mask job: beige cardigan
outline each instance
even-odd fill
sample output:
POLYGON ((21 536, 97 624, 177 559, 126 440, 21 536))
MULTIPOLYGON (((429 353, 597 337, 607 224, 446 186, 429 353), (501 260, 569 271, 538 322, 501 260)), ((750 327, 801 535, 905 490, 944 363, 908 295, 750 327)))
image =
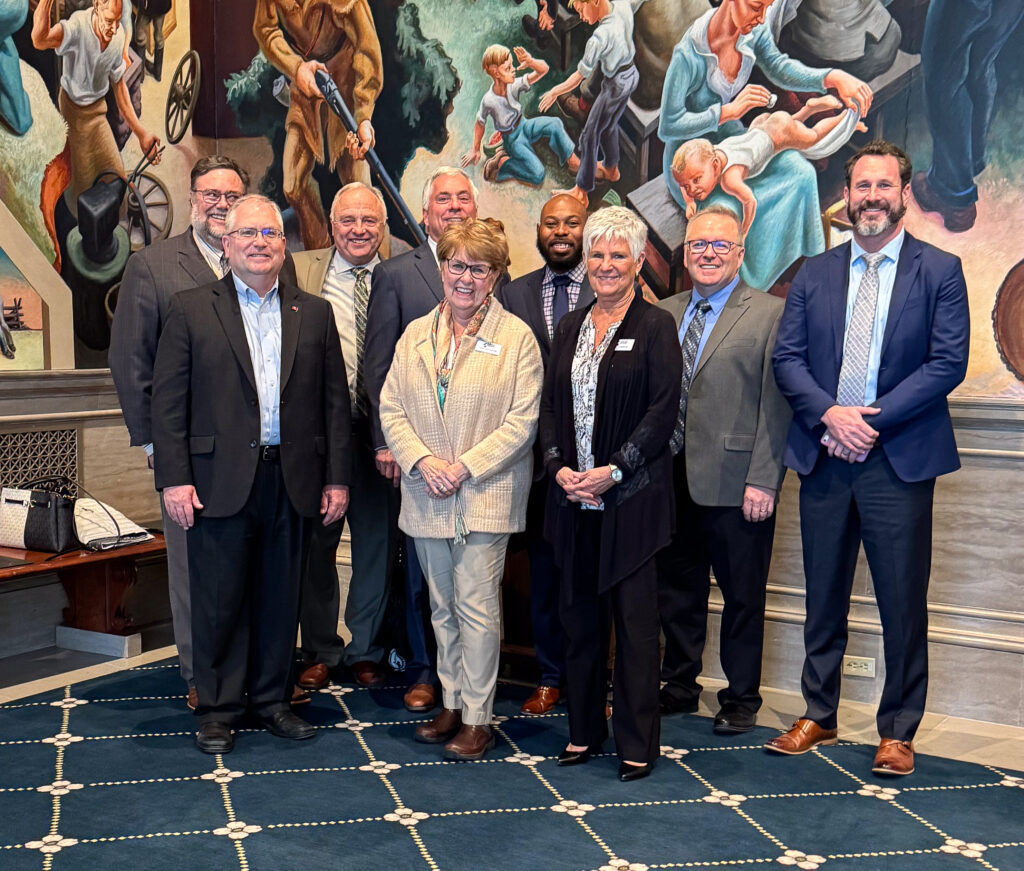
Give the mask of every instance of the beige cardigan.
POLYGON ((380 418, 385 439, 402 471, 402 503, 399 526, 406 534, 420 538, 455 538, 456 501, 460 499, 467 532, 509 533, 523 530, 532 470, 532 445, 536 432, 543 375, 539 346, 528 326, 493 300, 476 337, 463 343, 454 364, 443 416, 437 401, 435 364, 430 335, 435 311, 410 323, 400 339, 380 397, 380 418), (430 496, 415 463, 431 454, 452 463, 460 459, 471 474, 455 496, 440 500, 430 496))

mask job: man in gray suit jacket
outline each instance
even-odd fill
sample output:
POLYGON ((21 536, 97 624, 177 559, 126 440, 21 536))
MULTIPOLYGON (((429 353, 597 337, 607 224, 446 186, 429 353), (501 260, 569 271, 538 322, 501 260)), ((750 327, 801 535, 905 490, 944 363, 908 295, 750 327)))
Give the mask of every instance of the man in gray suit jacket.
MULTIPOLYGON (((509 283, 496 294, 502 305, 529 325, 538 342, 546 369, 554 332, 560 317, 572 310, 586 307, 594 301, 594 294, 587 278, 582 246, 583 231, 587 218, 586 208, 574 197, 562 193, 551 198, 543 207, 537 229, 537 245, 546 265, 509 283)), ((548 482, 538 443, 535 447, 534 474, 527 510, 526 534, 530 568, 530 605, 535 655, 540 669, 539 685, 521 707, 523 713, 537 715, 549 713, 559 699, 564 667, 563 636, 558 615, 559 576, 551 544, 543 537, 544 515, 548 482)))
MULTIPOLYGON (((221 238, 225 231, 224 220, 229 207, 247 191, 248 175, 231 158, 215 155, 198 160, 191 171, 191 226, 184 233, 149 245, 130 256, 123 276, 111 332, 109 363, 132 444, 146 448, 149 467, 153 468, 151 409, 153 371, 158 341, 173 296, 180 291, 207 284, 223 275, 221 238)), ((192 668, 191 616, 185 531, 169 520, 161 502, 168 563, 168 581, 174 639, 178 650, 181 674, 188 685, 188 707, 195 708, 195 691, 192 668)))
POLYGON ((719 692, 713 731, 723 735, 751 730, 761 703, 760 684, 766 586, 774 534, 774 507, 784 474, 782 456, 792 412, 774 381, 771 359, 783 304, 780 299, 749 288, 737 278, 744 251, 738 217, 728 208, 712 206, 699 213, 687 226, 685 261, 695 289, 660 303, 675 318, 684 360, 679 417, 673 437, 676 528, 670 545, 658 555, 660 613, 666 641, 662 670, 661 712, 696 712, 706 630, 711 569, 724 599, 720 633, 720 657, 729 684, 719 692))

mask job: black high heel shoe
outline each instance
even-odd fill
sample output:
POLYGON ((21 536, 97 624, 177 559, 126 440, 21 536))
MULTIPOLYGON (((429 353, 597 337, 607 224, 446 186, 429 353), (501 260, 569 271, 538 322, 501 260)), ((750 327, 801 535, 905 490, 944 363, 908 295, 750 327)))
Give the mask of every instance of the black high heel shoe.
POLYGON ((557 759, 557 765, 563 767, 583 764, 589 761, 592 755, 596 755, 602 753, 602 746, 600 743, 588 746, 585 750, 577 751, 567 749, 560 753, 557 759))
POLYGON ((651 774, 653 767, 653 762, 649 762, 643 765, 632 765, 625 762, 621 762, 619 767, 618 776, 620 781, 625 782, 630 782, 644 778, 651 774))

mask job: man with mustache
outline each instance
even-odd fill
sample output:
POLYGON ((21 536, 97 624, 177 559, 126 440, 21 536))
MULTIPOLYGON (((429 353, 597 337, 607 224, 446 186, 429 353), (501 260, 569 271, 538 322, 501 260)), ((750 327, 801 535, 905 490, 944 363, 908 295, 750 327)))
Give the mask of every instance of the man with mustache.
MULTIPOLYGON (((570 311, 588 306, 594 300, 582 256, 582 239, 587 217, 586 209, 577 198, 558 193, 544 205, 537 228, 537 247, 546 265, 513 281, 497 294, 501 305, 531 326, 540 348, 543 362, 546 367, 556 326, 561 317, 570 311)), ((551 545, 542 537, 548 482, 543 461, 535 453, 534 480, 528 501, 526 531, 530 568, 530 606, 535 654, 541 671, 539 685, 522 706, 522 713, 538 715, 549 712, 559 699, 563 673, 563 637, 558 615, 558 574, 551 545)))
POLYGON ((946 396, 966 377, 970 330, 967 291, 959 258, 912 238, 903 225, 913 167, 905 153, 890 143, 875 140, 847 160, 845 197, 854 239, 805 262, 790 288, 772 361, 777 382, 795 412, 783 461, 801 475, 800 509, 806 590, 805 659, 801 683, 807 711, 790 730, 766 743, 768 750, 793 756, 837 741, 837 714, 850 596, 859 547, 863 543, 881 621, 886 674, 876 719, 880 740, 871 770, 882 775, 908 775, 914 771, 913 740, 923 714, 927 688, 927 592, 930 570, 934 479, 960 467, 946 396))

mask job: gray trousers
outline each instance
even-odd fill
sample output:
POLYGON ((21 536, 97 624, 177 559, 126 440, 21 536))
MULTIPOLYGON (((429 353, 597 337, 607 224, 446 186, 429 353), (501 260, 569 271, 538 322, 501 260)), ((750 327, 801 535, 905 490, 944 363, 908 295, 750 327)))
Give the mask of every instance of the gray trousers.
POLYGON ((173 635, 178 652, 181 676, 190 687, 194 686, 192 662, 192 631, 190 589, 186 531, 171 519, 166 512, 161 494, 160 499, 168 567, 168 588, 172 621, 173 635))
POLYGON ((452 539, 416 538, 415 543, 417 555, 425 576, 430 596, 432 621, 437 643, 437 672, 442 687, 444 708, 461 711, 463 724, 486 725, 491 722, 498 671, 500 647, 500 588, 509 534, 469 533, 465 545, 455 545, 452 539))
POLYGON ((145 53, 148 37, 148 30, 151 23, 153 27, 153 39, 154 51, 163 51, 165 44, 165 40, 163 32, 164 15, 156 16, 149 16, 141 12, 137 12, 132 39, 133 45, 140 58, 145 59, 145 53))

